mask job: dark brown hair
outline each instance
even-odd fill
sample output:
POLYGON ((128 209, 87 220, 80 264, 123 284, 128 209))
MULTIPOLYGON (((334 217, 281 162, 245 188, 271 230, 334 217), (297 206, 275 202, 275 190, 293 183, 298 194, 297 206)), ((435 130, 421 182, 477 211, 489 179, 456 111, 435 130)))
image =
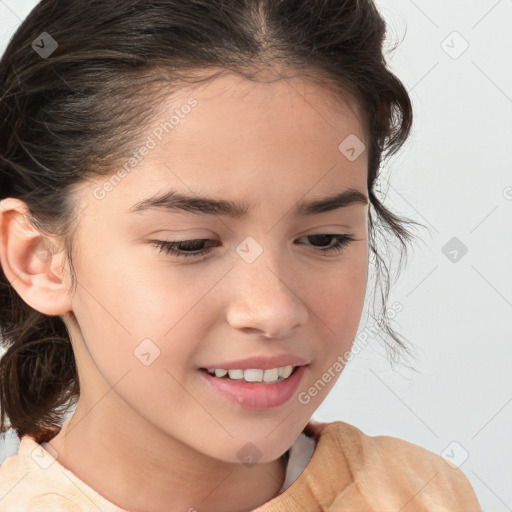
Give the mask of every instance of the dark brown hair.
MULTIPOLYGON (((382 52, 387 27, 372 0, 41 0, 17 29, 0 61, 0 200, 11 196, 26 202, 31 220, 45 234, 62 237, 74 289, 76 285, 71 256, 73 233, 79 219, 71 193, 77 185, 92 177, 110 175, 140 139, 142 131, 156 111, 159 100, 184 86, 213 78, 221 72, 233 72, 254 80, 267 70, 286 69, 307 74, 343 99, 349 96, 357 101, 367 136, 369 211, 369 248, 380 284, 382 308, 376 322, 393 357, 410 351, 406 343, 392 327, 386 313, 390 274, 386 261, 379 252, 393 236, 401 245, 401 259, 413 237, 405 225, 415 221, 396 216, 379 201, 374 189, 382 163, 404 144, 412 125, 412 105, 402 82, 388 69, 382 52), (43 57, 32 45, 45 31, 59 44, 50 56, 43 57)), ((44 315, 27 305, 14 290, 0 267, 0 332, 7 351, 0 361, 0 432, 12 427, 20 438, 29 433, 39 442, 48 441, 59 432, 64 414, 79 397, 78 373, 68 332, 61 317, 44 315)))

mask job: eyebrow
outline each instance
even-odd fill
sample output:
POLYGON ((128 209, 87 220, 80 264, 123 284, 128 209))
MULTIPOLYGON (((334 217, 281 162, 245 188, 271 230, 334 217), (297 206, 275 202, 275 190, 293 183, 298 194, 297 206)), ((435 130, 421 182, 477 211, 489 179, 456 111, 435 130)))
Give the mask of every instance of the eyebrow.
MULTIPOLYGON (((163 209, 171 212, 178 211, 184 211, 197 214, 223 216, 240 219, 246 216, 249 210, 249 205, 228 200, 189 195, 170 190, 141 201, 132 206, 128 212, 143 212, 154 209, 163 209)), ((305 201, 303 200, 297 203, 293 210, 293 215, 300 216, 309 216, 335 210, 357 204, 368 204, 368 197, 358 190, 349 188, 336 195, 317 200, 305 201)))

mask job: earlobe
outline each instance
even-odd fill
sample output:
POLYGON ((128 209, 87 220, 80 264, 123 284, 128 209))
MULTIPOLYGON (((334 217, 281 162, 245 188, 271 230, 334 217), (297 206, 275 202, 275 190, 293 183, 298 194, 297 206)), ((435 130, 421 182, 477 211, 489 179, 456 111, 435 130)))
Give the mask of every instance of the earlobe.
POLYGON ((27 206, 23 201, 13 198, 6 198, 0 204, 0 261, 5 276, 22 299, 35 310, 47 315, 62 315, 71 310, 71 301, 67 293, 68 289, 68 280, 63 267, 64 259, 63 251, 58 251, 57 247, 51 239, 41 233, 29 219, 27 206))

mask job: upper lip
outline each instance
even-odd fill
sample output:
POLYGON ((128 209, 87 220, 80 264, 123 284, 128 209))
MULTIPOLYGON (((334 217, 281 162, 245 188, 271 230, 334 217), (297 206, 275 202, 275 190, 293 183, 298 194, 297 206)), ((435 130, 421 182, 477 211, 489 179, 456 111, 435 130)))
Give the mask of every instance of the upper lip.
POLYGON ((263 370, 283 367, 288 366, 300 366, 308 364, 302 357, 284 354, 272 357, 260 356, 255 356, 240 360, 226 361, 206 366, 205 368, 209 370, 218 369, 239 369, 243 370, 252 369, 263 369, 263 370))

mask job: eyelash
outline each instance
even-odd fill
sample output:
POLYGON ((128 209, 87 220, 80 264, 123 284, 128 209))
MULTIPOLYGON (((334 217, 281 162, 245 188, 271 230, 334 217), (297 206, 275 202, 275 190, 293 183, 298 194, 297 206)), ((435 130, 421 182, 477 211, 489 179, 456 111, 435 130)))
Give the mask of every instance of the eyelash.
MULTIPOLYGON (((211 251, 213 247, 201 250, 197 252, 189 252, 183 251, 183 247, 196 242, 207 242, 213 240, 205 239, 192 239, 194 240, 173 241, 175 242, 165 241, 153 241, 152 245, 159 249, 167 254, 171 254, 181 258, 195 257, 197 258, 205 255, 211 251)), ((321 234, 309 235, 302 238, 321 237, 333 237, 336 241, 334 245, 326 248, 320 248, 317 250, 325 254, 339 254, 352 242, 357 240, 350 234, 325 234, 321 234)))

